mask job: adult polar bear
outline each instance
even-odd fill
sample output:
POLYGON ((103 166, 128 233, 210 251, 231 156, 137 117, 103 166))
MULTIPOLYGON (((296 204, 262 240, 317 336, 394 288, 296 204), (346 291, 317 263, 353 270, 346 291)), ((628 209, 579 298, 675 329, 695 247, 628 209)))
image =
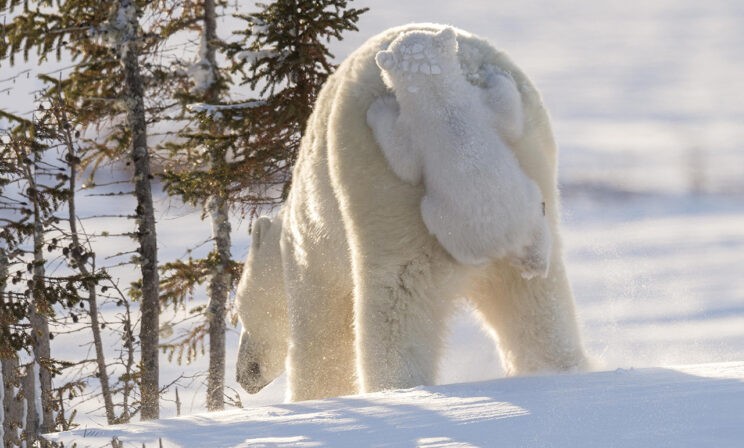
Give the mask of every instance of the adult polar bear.
POLYGON ((467 297, 497 337, 502 360, 509 375, 585 368, 587 363, 577 327, 572 296, 563 265, 558 226, 559 208, 556 184, 556 149, 547 114, 537 91, 518 67, 484 40, 457 29, 460 65, 470 81, 487 91, 484 74, 495 69, 509 73, 516 82, 523 101, 525 119, 523 135, 510 145, 523 171, 540 187, 554 243, 547 277, 523 278, 518 268, 501 259, 479 267, 460 265, 445 251, 423 224, 420 206, 424 186, 405 183, 391 170, 367 123, 367 110, 377 98, 389 94, 374 57, 402 33, 413 30, 439 31, 444 27, 432 24, 416 24, 394 28, 370 39, 349 57, 327 81, 316 102, 293 175, 293 185, 285 206, 275 219, 262 218, 256 223, 251 250, 237 295, 239 314, 243 327, 237 364, 238 380, 248 392, 255 392, 280 374, 286 337, 289 341, 286 363, 288 378, 287 399, 293 401, 434 383, 447 322, 458 297, 467 297))

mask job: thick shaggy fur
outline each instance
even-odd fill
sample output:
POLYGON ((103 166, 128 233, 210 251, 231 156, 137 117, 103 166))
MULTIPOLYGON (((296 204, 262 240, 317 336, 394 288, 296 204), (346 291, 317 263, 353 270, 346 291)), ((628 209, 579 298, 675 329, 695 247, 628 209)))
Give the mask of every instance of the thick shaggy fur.
MULTIPOLYGON (((374 57, 400 35, 413 30, 439 32, 442 26, 417 24, 391 29, 369 40, 339 67, 319 95, 294 173, 292 190, 280 216, 267 227, 278 234, 279 250, 262 250, 250 255, 237 297, 244 330, 238 364, 247 377, 260 377, 257 387, 276 374, 274 367, 264 367, 266 353, 250 348, 275 343, 285 324, 288 328, 288 400, 300 400, 434 383, 448 320, 456 298, 465 296, 472 301, 487 326, 494 330, 508 374, 579 369, 587 365, 575 319, 573 300, 563 267, 558 226, 558 194, 556 188, 556 149, 546 112, 536 90, 522 72, 503 54, 484 41, 463 31, 457 31, 458 55, 463 72, 472 84, 486 90, 488 74, 496 71, 508 73, 519 90, 524 113, 524 129, 509 144, 522 170, 540 189, 553 242, 548 276, 524 279, 520 269, 502 259, 476 267, 457 262, 425 227, 420 208, 425 186, 403 181, 390 167, 367 122, 367 111, 378 98, 390 95, 374 57), (277 322, 282 312, 269 313, 275 320, 252 317, 268 304, 279 309, 286 303, 286 322, 277 322), (273 266, 281 259, 285 290, 275 287, 283 282, 273 266), (273 299, 254 291, 272 291, 273 299), (270 334, 269 342, 252 340, 270 334)), ((270 242, 263 227, 260 246, 270 242)))
POLYGON ((509 75, 492 67, 485 80, 485 89, 467 81, 460 67, 456 34, 451 27, 438 32, 413 31, 402 34, 391 43, 388 49, 377 53, 376 60, 385 81, 395 95, 378 98, 368 110, 367 120, 393 171, 403 180, 415 185, 423 182, 426 191, 421 203, 422 218, 427 228, 459 263, 477 265, 508 256, 527 278, 547 275, 551 240, 547 220, 543 214, 543 200, 537 184, 524 174, 504 137, 517 141, 523 131, 522 101, 516 85, 509 75))

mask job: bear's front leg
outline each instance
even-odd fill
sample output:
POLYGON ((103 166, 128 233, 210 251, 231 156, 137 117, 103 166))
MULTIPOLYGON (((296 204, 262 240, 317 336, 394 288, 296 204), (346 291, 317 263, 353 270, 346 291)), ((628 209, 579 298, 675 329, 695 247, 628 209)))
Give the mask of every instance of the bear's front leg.
POLYGON ((287 369, 288 378, 287 401, 300 401, 347 395, 357 393, 355 382, 351 303, 350 294, 343 297, 322 290, 307 288, 295 299, 291 299, 290 314, 299 314, 298 318, 291 319, 290 339, 288 348, 287 369), (304 301, 315 304, 312 308, 298 307, 296 303, 304 301))
POLYGON ((418 184, 421 180, 423 166, 419 156, 411 145, 405 131, 398 125, 399 107, 394 95, 385 95, 376 99, 369 108, 367 112, 367 122, 372 130, 376 141, 386 158, 390 167, 401 180, 414 185, 418 184))
POLYGON ((357 393, 355 373, 355 365, 351 286, 331 280, 327 276, 329 267, 316 259, 306 263, 302 256, 297 256, 291 248, 285 251, 285 276, 288 299, 288 312, 290 332, 287 361, 287 401, 299 401, 347 395, 357 393))

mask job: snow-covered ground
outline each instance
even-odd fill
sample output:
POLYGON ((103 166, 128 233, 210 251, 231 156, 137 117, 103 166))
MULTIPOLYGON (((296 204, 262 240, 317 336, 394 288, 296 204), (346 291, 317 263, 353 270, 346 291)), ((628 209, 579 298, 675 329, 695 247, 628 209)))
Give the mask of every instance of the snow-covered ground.
MULTIPOLYGON (((503 375, 493 343, 465 307, 453 320, 448 350, 442 364, 440 384, 488 381, 283 406, 283 377, 253 397, 243 393, 233 380, 234 359, 228 359, 228 384, 237 390, 246 409, 133 425, 128 428, 91 429, 103 420, 95 402, 83 405, 77 421, 89 428, 64 437, 69 441, 104 447, 115 434, 139 447, 143 441, 150 447, 162 434, 165 446, 371 446, 742 446, 744 438, 744 130, 744 2, 737 0, 659 0, 630 4, 626 1, 473 0, 454 2, 447 0, 407 1, 378 0, 353 3, 373 8, 360 21, 360 29, 334 48, 339 60, 370 36, 390 26, 415 21, 446 22, 490 39, 495 45, 508 51, 543 93, 559 141, 566 259, 588 350, 606 372, 585 375, 495 380, 503 375), (729 361, 734 363, 682 368, 640 368, 729 361)), ((208 237, 208 226, 183 207, 163 201, 159 205, 161 261, 185 255, 184 242, 208 237)), ((204 388, 200 379, 181 392, 184 414, 204 412, 204 388)), ((205 370, 206 359, 186 367, 169 364, 162 358, 164 383, 186 371, 191 374, 205 370)), ((236 229, 232 254, 243 257, 249 242, 244 225, 236 229)), ((228 353, 236 353, 237 329, 229 330, 228 353)), ((175 416, 174 404, 164 401, 163 417, 175 416)), ((126 241, 105 249, 112 253, 130 246, 126 241)), ((69 352, 84 350, 71 343, 69 352)))
POLYGON ((67 445, 75 442, 79 448, 109 446, 114 436, 126 447, 348 447, 572 447, 656 447, 694 448, 706 446, 724 448, 740 447, 744 414, 744 362, 666 368, 618 370, 591 374, 501 379, 485 382, 418 388, 356 396, 190 416, 130 425, 76 430, 56 437, 67 445))

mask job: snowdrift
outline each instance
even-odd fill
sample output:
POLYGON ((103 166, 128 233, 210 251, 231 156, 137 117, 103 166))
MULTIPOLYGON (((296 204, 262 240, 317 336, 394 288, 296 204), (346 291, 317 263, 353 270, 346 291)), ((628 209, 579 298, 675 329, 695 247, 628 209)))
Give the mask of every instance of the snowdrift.
POLYGON ((163 447, 356 447, 379 446, 404 447, 635 447, 744 447, 744 362, 726 363, 624 370, 583 374, 499 379, 486 382, 426 387, 347 397, 196 415, 111 427, 87 428, 51 435, 50 439, 64 442, 65 446, 92 447, 110 446, 114 436, 126 447, 158 447, 159 438, 163 447))

